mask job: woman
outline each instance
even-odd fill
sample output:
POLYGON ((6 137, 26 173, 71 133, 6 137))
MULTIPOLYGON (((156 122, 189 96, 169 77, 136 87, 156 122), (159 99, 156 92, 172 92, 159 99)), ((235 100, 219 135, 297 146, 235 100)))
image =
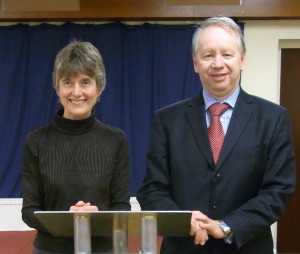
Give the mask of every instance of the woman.
MULTIPOLYGON (((106 81, 103 61, 99 52, 91 43, 74 41, 61 50, 56 57, 53 74, 53 84, 60 101, 62 108, 56 114, 53 122, 28 134, 26 141, 22 166, 23 188, 23 197, 22 218, 27 225, 37 230, 37 235, 34 244, 34 254, 59 253, 74 253, 74 238, 53 237, 34 215, 34 211, 59 211, 98 210, 102 211, 113 210, 130 210, 129 177, 129 160, 127 142, 124 132, 116 128, 107 125, 97 120, 93 108, 99 99, 105 86, 106 81)), ((109 252, 112 248, 112 239, 108 237, 92 237, 92 252, 109 252)))

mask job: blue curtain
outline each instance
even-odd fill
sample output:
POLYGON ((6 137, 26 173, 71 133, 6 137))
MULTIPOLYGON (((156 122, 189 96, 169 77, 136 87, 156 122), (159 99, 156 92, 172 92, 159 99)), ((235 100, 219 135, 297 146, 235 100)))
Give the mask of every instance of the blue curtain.
POLYGON ((194 96, 198 93, 201 85, 198 76, 194 73, 191 55, 191 40, 195 27, 191 25, 152 25, 148 24, 131 26, 118 23, 103 24, 99 25, 66 23, 62 25, 43 24, 35 26, 23 25, 4 26, 0 27, 0 75, 1 89, 0 112, 0 198, 22 197, 20 175, 21 159, 25 135, 30 131, 51 122, 59 106, 57 97, 52 87, 52 74, 54 59, 58 51, 74 39, 85 41, 89 41, 98 48, 103 57, 107 74, 107 86, 102 95, 101 101, 96 105, 96 115, 99 120, 123 129, 127 133, 131 155, 131 169, 132 195, 135 195, 144 175, 144 160, 148 144, 149 128, 154 111, 162 107, 180 100, 194 96))

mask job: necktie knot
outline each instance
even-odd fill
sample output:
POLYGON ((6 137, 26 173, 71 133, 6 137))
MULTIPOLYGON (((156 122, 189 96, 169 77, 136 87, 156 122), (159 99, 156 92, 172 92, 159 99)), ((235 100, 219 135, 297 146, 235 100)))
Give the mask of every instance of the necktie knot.
POLYGON ((229 105, 227 104, 216 103, 212 104, 209 108, 209 111, 212 116, 219 116, 223 114, 229 107, 229 105))

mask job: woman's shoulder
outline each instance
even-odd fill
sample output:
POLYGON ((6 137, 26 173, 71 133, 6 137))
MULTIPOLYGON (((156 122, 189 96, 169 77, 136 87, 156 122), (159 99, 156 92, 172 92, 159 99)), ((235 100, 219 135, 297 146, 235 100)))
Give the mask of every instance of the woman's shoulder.
POLYGON ((53 123, 49 123, 49 124, 43 126, 32 130, 27 133, 26 137, 26 141, 29 142, 29 141, 34 142, 40 141, 44 139, 49 132, 52 127, 53 123))
POLYGON ((98 129, 101 133, 109 135, 124 136, 125 136, 125 131, 119 128, 102 122, 98 120, 97 119, 98 123, 98 129))

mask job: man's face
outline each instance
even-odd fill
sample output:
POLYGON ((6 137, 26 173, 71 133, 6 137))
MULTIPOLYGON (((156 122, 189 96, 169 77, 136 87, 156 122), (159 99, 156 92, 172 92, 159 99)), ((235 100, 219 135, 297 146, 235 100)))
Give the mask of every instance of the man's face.
POLYGON ((245 56, 241 51, 236 34, 232 31, 228 31, 221 27, 211 26, 204 29, 201 33, 198 42, 199 47, 197 52, 193 57, 195 73, 198 73, 204 89, 215 98, 221 100, 228 96, 239 86, 240 74, 244 67, 245 61, 245 56))

